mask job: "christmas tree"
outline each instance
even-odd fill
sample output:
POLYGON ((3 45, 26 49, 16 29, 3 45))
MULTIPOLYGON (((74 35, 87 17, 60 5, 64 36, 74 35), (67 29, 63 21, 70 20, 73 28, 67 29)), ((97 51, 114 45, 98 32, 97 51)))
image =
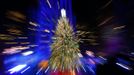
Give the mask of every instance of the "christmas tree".
POLYGON ((74 34, 73 29, 70 23, 69 24, 69 20, 65 17, 65 14, 64 16, 62 15, 58 21, 58 22, 55 32, 54 41, 51 46, 52 53, 49 61, 49 66, 51 70, 56 71, 57 71, 57 70, 62 72, 66 71, 70 71, 75 70, 75 69, 80 67, 81 65, 80 60, 78 54, 80 53, 79 46, 78 41, 79 43, 79 38, 78 40, 75 36, 75 32, 74 34))

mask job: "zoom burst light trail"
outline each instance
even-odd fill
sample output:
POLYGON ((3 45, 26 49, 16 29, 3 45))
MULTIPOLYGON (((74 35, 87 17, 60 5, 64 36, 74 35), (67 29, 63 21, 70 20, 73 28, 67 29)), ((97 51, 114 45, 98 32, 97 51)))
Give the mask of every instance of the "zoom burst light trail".
MULTIPOLYGON (((37 13, 35 17, 35 15, 32 15, 33 19, 34 20, 29 22, 34 22, 29 24, 33 24, 34 26, 37 26, 37 35, 36 40, 37 38, 36 42, 37 41, 36 43, 39 45, 36 52, 40 53, 44 52, 45 53, 44 56, 44 60, 45 60, 47 61, 40 62, 39 65, 44 65, 39 67, 41 67, 36 73, 36 74, 40 74, 43 70, 42 71, 42 67, 45 67, 45 73, 49 71, 50 69, 47 62, 49 61, 49 58, 51 54, 50 49, 51 49, 50 46, 51 45, 53 41, 52 42, 52 37, 53 37, 56 26, 59 18, 60 18, 61 14, 62 11, 62 16, 65 17, 67 17, 69 21, 70 24, 73 25, 74 25, 74 18, 73 20, 72 13, 72 7, 71 0, 39 0, 39 8, 37 12, 35 13, 37 13), (44 36, 46 37, 42 37, 42 35, 44 36), (33 23, 36 23, 36 25, 34 24, 33 23), (47 41, 49 42, 44 42, 47 41)), ((79 68, 79 72, 81 68, 83 70, 85 71, 83 72, 87 72, 86 70, 88 69, 84 67, 86 66, 81 66, 83 67, 79 68)), ((74 71, 71 71, 72 74, 70 75, 74 75, 74 71)), ((72 27, 74 28, 76 26, 72 27)), ((83 59, 82 57, 81 59, 83 59)))
POLYGON ((52 37, 54 33, 55 29, 56 26, 59 18, 61 14, 60 15, 61 11, 61 9, 65 9, 67 13, 66 14, 64 10, 62 10, 63 14, 64 13, 63 15, 66 15, 68 18, 71 24, 75 23, 73 21, 72 12, 72 8, 71 4, 72 6, 71 0, 39 0, 39 8, 38 8, 36 12, 35 10, 36 15, 31 15, 31 17, 33 21, 31 21, 28 23, 35 25, 36 22, 36 26, 39 25, 36 30, 37 30, 36 37, 37 41, 36 39, 36 42, 39 46, 37 50, 37 52, 41 53, 40 52, 41 49, 39 48, 46 47, 48 48, 48 50, 44 50, 44 52, 47 53, 43 56, 46 57, 48 59, 51 54, 49 46, 51 45, 52 41, 52 37), (49 42, 44 42, 44 41, 48 41, 49 42), (46 37, 41 36, 43 35, 46 37))
POLYGON ((33 54, 35 52, 31 51, 27 51, 22 53, 23 56, 27 56, 33 54))
POLYGON ((26 64, 21 64, 23 65, 19 65, 15 67, 8 70, 10 73, 11 74, 17 72, 21 70, 27 66, 26 64))

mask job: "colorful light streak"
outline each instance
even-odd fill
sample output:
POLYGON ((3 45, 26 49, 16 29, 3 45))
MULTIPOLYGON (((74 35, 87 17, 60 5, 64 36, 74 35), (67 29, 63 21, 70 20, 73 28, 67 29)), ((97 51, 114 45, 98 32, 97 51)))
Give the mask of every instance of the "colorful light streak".
POLYGON ((4 49, 5 50, 1 53, 6 54, 12 54, 17 53, 22 51, 20 50, 25 50, 30 48, 26 46, 22 47, 24 46, 15 46, 17 47, 13 47, 4 49))

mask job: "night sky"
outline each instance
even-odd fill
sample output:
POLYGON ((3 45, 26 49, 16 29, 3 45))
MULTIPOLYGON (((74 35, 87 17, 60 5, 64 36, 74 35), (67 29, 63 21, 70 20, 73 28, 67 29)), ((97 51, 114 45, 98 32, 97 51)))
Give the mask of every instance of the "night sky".
MULTIPOLYGON (((134 8, 132 7, 134 7, 133 0, 114 0, 112 1, 117 1, 116 2, 119 6, 114 5, 114 4, 115 3, 111 2, 108 6, 104 7, 110 0, 72 0, 73 12, 74 16, 76 16, 76 20, 78 24, 81 23, 85 24, 85 25, 93 27, 97 27, 98 23, 100 20, 96 19, 100 16, 103 16, 102 21, 104 17, 110 14, 115 14, 115 13, 119 8, 120 9, 118 14, 117 15, 117 16, 121 14, 128 16, 124 18, 129 21, 127 22, 130 22, 126 24, 133 24, 133 12, 134 8), (119 5, 123 5, 123 7, 119 7, 121 6, 119 5), (117 7, 118 9, 116 9, 117 7)), ((0 10, 1 15, 0 16, 4 16, 5 12, 9 10, 15 10, 20 11, 26 14, 29 10, 29 8, 37 8, 38 4, 38 0, 1 0, 0 5, 2 6, 0 7, 1 11, 0 10)), ((128 30, 133 30, 133 26, 129 25, 128 28, 131 28, 128 30)), ((1 18, 2 20, 2 17, 1 18)), ((131 32, 132 34, 132 31, 131 32)))
POLYGON ((73 2, 73 8, 74 14, 77 18, 78 24, 79 22, 82 23, 80 22, 85 23, 89 23, 91 26, 92 24, 95 25, 96 19, 99 15, 100 11, 101 11, 100 8, 104 6, 109 0, 100 0, 102 1, 98 0, 83 0, 85 1, 81 0, 72 0, 73 2))
MULTIPOLYGON (((102 1, 98 0, 83 0, 85 1, 81 0, 72 0, 73 12, 77 19, 77 22, 80 23, 86 22, 87 23, 95 24, 95 19, 96 19, 98 15, 97 11, 98 12, 100 8, 101 7, 106 4, 109 0, 100 0, 102 1)), ((27 12, 29 7, 33 7, 36 8, 38 3, 37 4, 37 0, 1 0, 1 2, 0 2, 2 6, 1 9, 1 11, 13 10, 17 10, 23 12, 27 12)))

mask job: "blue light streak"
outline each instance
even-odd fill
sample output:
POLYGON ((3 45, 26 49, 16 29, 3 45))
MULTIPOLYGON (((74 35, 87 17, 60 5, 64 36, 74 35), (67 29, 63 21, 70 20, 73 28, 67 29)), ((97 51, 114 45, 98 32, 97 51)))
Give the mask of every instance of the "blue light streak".
MULTIPOLYGON (((38 0, 39 2, 39 8, 34 10, 31 10, 31 14, 30 12, 31 17, 29 21, 29 25, 30 23, 32 27, 29 27, 34 29, 37 31, 33 31, 37 34, 35 35, 37 36, 33 37, 31 36, 32 40, 31 38, 31 42, 34 37, 36 39, 36 42, 31 43, 34 45, 27 45, 31 47, 30 48, 23 52, 21 52, 13 56, 11 56, 11 58, 6 59, 5 62, 6 68, 10 73, 14 73, 21 74, 32 68, 37 67, 38 63, 40 63, 40 61, 46 59, 44 60, 49 60, 49 58, 51 54, 51 50, 50 46, 52 42, 52 38, 54 34, 54 33, 58 20, 61 16, 61 9, 65 9, 66 11, 66 16, 69 20, 72 25, 74 25, 73 23, 72 8, 71 4, 72 6, 71 0, 38 0), (9 70, 8 69, 12 67, 14 67, 14 68, 9 70), (46 37, 42 37, 43 34, 46 37), (35 46, 37 47, 33 49, 32 47, 36 47, 35 46), (17 64, 21 64, 23 65, 19 65, 17 64), (26 66, 29 65, 28 67, 26 66), (21 72, 19 72, 20 70, 21 72), (31 50, 32 49, 34 50, 31 50), (9 59, 11 60, 8 60, 9 59)), ((49 69, 49 66, 45 71, 46 73, 49 69)), ((41 70, 38 70, 37 74, 40 73, 41 70)), ((32 9, 34 9, 33 7, 32 9)))
MULTIPOLYGON (((50 46, 52 43, 52 38, 54 34, 53 30, 54 31, 55 30, 58 20, 61 16, 61 9, 65 9, 66 11, 66 13, 67 17, 72 25, 73 25, 72 12, 72 8, 71 4, 72 6, 71 0, 39 0, 39 7, 36 14, 37 14, 37 16, 33 15, 34 16, 37 18, 34 18, 37 24, 39 24, 38 31, 40 32, 37 32, 37 44, 40 46, 37 48, 37 52, 41 53, 39 52, 43 50, 41 48, 42 46, 46 47, 50 47, 50 46), (42 37, 41 35, 46 35, 46 37, 42 37), (47 40, 49 42, 43 42, 47 40)), ((49 58, 51 54, 51 50, 50 50, 51 48, 47 49, 46 51, 46 49, 44 50, 46 54, 45 53, 46 58, 49 58)))
POLYGON ((21 72, 21 74, 28 70, 29 68, 30 70, 30 66, 28 67, 21 72))

